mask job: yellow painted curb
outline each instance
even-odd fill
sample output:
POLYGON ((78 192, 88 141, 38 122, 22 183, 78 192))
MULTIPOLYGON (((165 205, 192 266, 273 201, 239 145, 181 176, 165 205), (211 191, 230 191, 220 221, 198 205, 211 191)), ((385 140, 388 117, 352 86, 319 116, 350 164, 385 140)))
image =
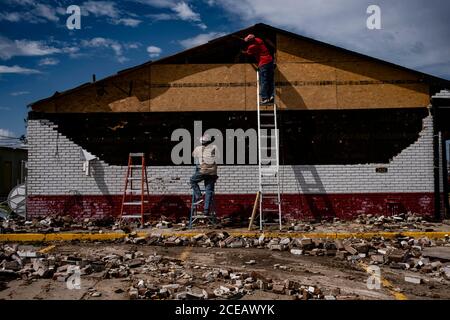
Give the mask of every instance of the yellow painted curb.
MULTIPOLYGON (((120 239, 125 238, 128 234, 120 233, 55 233, 44 234, 30 233, 24 233, 22 234, 0 234, 0 242, 39 242, 74 241, 104 241, 120 239)), ((141 232, 136 234, 139 237, 144 237, 149 234, 145 232, 141 232)))
MULTIPOLYGON (((357 233, 297 233, 267 232, 263 233, 257 232, 229 232, 230 235, 237 237, 258 237, 263 234, 268 238, 280 237, 299 238, 345 239, 349 238, 368 239, 376 237, 382 237, 387 239, 391 239, 397 237, 412 237, 416 238, 425 237, 437 239, 447 237, 450 232, 379 232, 357 233)), ((113 233, 54 233, 44 234, 32 233, 10 234, 0 234, 0 242, 41 242, 74 241, 105 241, 125 238, 128 234, 111 232, 113 233)), ((174 236, 191 238, 202 232, 190 232, 186 233, 180 232, 138 232, 137 237, 145 237, 151 235, 159 235, 167 238, 174 236)))

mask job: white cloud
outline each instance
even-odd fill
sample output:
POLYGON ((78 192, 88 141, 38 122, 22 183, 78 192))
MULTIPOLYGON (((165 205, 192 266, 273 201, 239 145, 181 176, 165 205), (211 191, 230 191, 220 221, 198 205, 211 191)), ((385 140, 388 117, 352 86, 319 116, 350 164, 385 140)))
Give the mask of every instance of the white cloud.
POLYGON ((17 22, 19 22, 22 18, 20 13, 16 12, 0 12, 0 21, 17 22))
POLYGON ((131 0, 131 1, 143 4, 148 5, 159 8, 168 8, 172 7, 180 1, 174 0, 131 0))
POLYGON ((42 17, 50 21, 57 22, 59 21, 59 16, 58 18, 56 10, 52 7, 48 5, 42 4, 37 4, 34 10, 34 13, 41 17, 42 17))
POLYGON ((10 95, 13 96, 17 96, 26 95, 30 93, 29 91, 18 91, 14 92, 11 92, 10 95))
POLYGON ((33 69, 26 68, 18 66, 19 65, 10 66, 0 65, 0 74, 7 74, 5 73, 13 74, 32 74, 41 73, 40 71, 33 69))
POLYGON ((61 50, 57 48, 46 45, 43 41, 21 40, 11 40, 5 37, 0 36, 0 59, 7 60, 13 57, 18 56, 40 56, 49 55, 61 52, 61 50))
POLYGON ((225 33, 219 32, 208 32, 210 33, 206 33, 200 34, 194 37, 181 40, 178 42, 185 48, 189 48, 197 46, 206 43, 211 40, 215 38, 220 37, 225 35, 225 33))
POLYGON ((38 64, 40 65, 38 66, 46 66, 55 65, 59 64, 60 61, 58 59, 54 58, 44 58, 40 60, 38 64))
POLYGON ((10 3, 18 5, 26 6, 26 8, 19 8, 23 11, 4 12, 0 13, 0 21, 14 22, 37 23, 56 22, 60 21, 59 20, 58 14, 66 14, 60 12, 55 8, 47 4, 37 3, 33 1, 9 1, 10 3))
POLYGON ((151 58, 155 58, 161 55, 162 49, 158 47, 154 46, 148 46, 147 49, 146 49, 149 54, 149 55, 151 58))
POLYGON ((200 20, 200 15, 192 10, 190 6, 184 2, 180 2, 171 8, 177 15, 181 20, 199 22, 200 20))
POLYGON ((137 27, 142 21, 137 19, 131 18, 119 18, 121 19, 112 20, 112 23, 118 25, 122 25, 132 27, 137 27))
POLYGON ((130 0, 132 1, 158 8, 163 9, 170 9, 170 12, 164 12, 154 13, 146 15, 146 16, 151 18, 155 21, 174 20, 181 20, 185 21, 192 22, 200 28, 204 30, 208 27, 202 22, 200 14, 194 11, 190 5, 184 1, 172 0, 130 0))
POLYGON ((106 16, 111 18, 115 18, 119 17, 120 13, 120 11, 116 8, 116 4, 114 2, 108 1, 88 1, 83 3, 81 8, 82 14, 92 14, 97 17, 102 16, 106 16))
POLYGON ((119 41, 107 38, 100 37, 96 37, 89 40, 82 40, 80 44, 84 47, 95 48, 105 48, 109 49, 113 51, 118 62, 122 63, 130 60, 124 56, 124 49, 136 49, 141 45, 138 43, 120 43, 119 41))

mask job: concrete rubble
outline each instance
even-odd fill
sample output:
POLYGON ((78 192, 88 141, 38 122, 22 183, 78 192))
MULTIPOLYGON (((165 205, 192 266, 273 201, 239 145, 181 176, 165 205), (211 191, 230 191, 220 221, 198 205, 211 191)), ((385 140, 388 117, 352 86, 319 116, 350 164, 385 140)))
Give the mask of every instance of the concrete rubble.
MULTIPOLYGON (((445 225, 449 225, 450 221, 445 220, 441 223, 429 222, 426 217, 420 216, 413 213, 405 213, 392 216, 362 215, 353 220, 341 220, 337 218, 325 220, 305 222, 306 221, 288 220, 286 229, 290 232, 309 232, 321 230, 336 231, 343 230, 357 232, 382 231, 422 231, 426 232, 433 231, 440 226, 445 225)), ((121 225, 111 217, 100 219, 83 218, 79 219, 66 215, 55 215, 57 214, 27 221, 18 216, 11 216, 7 219, 0 220, 0 233, 17 233, 34 232, 43 233, 73 231, 87 231, 91 232, 122 231, 130 234, 138 225, 121 225)), ((145 228, 170 229, 176 231, 187 230, 187 225, 186 218, 176 221, 163 216, 157 221, 147 222, 144 226, 145 228)), ((229 217, 217 217, 217 228, 234 227, 247 227, 247 221, 242 219, 234 221, 229 217)), ((239 242, 234 245, 239 247, 239 242)))

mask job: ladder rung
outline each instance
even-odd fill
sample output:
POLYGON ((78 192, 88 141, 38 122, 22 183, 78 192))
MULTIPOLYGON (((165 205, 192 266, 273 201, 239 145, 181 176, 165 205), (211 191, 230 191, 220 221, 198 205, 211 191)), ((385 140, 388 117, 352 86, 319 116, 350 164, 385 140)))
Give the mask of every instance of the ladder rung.
POLYGON ((278 197, 276 196, 262 196, 262 199, 271 200, 278 200, 278 197))
POLYGON ((261 186, 278 186, 278 184, 276 183, 261 183, 261 186))
POLYGON ((141 165, 130 165, 130 168, 135 169, 133 168, 138 168, 142 169, 144 167, 141 165))
POLYGON ((139 177, 129 177, 126 179, 135 181, 138 180, 143 180, 142 177, 137 178, 139 177))
POLYGON ((275 128, 275 124, 260 124, 260 127, 263 128, 275 128))
POLYGON ((261 176, 264 177, 276 177, 277 175, 277 173, 262 173, 261 176))
POLYGON ((276 116, 272 113, 260 113, 260 116, 266 116, 264 117, 269 116, 275 117, 273 116, 276 116))
POLYGON ((130 153, 129 156, 132 157, 143 157, 144 155, 144 153, 130 153))
MULTIPOLYGON (((141 201, 137 201, 133 202, 123 202, 123 205, 142 205, 142 203, 141 201)), ((148 203, 148 202, 146 199, 143 203, 148 203)))
POLYGON ((273 135, 268 135, 270 136, 266 135, 260 135, 260 138, 275 138, 275 136, 273 135))
POLYGON ((261 147, 261 149, 272 150, 276 149, 276 147, 261 147))
POLYGON ((120 218, 125 219, 129 218, 127 219, 134 218, 139 218, 139 219, 143 217, 139 214, 140 215, 131 215, 125 214, 120 218))

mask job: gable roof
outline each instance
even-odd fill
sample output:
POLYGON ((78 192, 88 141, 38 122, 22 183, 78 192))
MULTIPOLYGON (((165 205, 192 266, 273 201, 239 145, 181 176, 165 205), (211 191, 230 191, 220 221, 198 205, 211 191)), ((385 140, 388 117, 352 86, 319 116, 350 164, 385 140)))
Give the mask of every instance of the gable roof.
MULTIPOLYGON (((445 79, 428 74, 373 57, 330 44, 281 29, 262 23, 258 23, 254 25, 237 31, 224 36, 213 39, 206 43, 174 54, 154 61, 149 61, 139 65, 119 71, 115 74, 104 78, 95 82, 97 84, 151 65, 156 64, 195 63, 225 63, 219 59, 224 57, 227 53, 223 46, 230 46, 235 48, 241 45, 236 39, 236 37, 242 38, 245 34, 252 33, 259 35, 263 34, 267 38, 273 38, 277 34, 281 34, 295 39, 299 39, 305 41, 344 53, 372 61, 415 74, 425 82, 438 87, 436 91, 446 88, 450 88, 450 80, 445 79)), ((54 98, 58 97, 81 90, 94 84, 94 82, 88 82, 74 88, 61 92, 57 92, 52 96, 34 102, 28 105, 32 108, 38 104, 50 101, 54 98)))

